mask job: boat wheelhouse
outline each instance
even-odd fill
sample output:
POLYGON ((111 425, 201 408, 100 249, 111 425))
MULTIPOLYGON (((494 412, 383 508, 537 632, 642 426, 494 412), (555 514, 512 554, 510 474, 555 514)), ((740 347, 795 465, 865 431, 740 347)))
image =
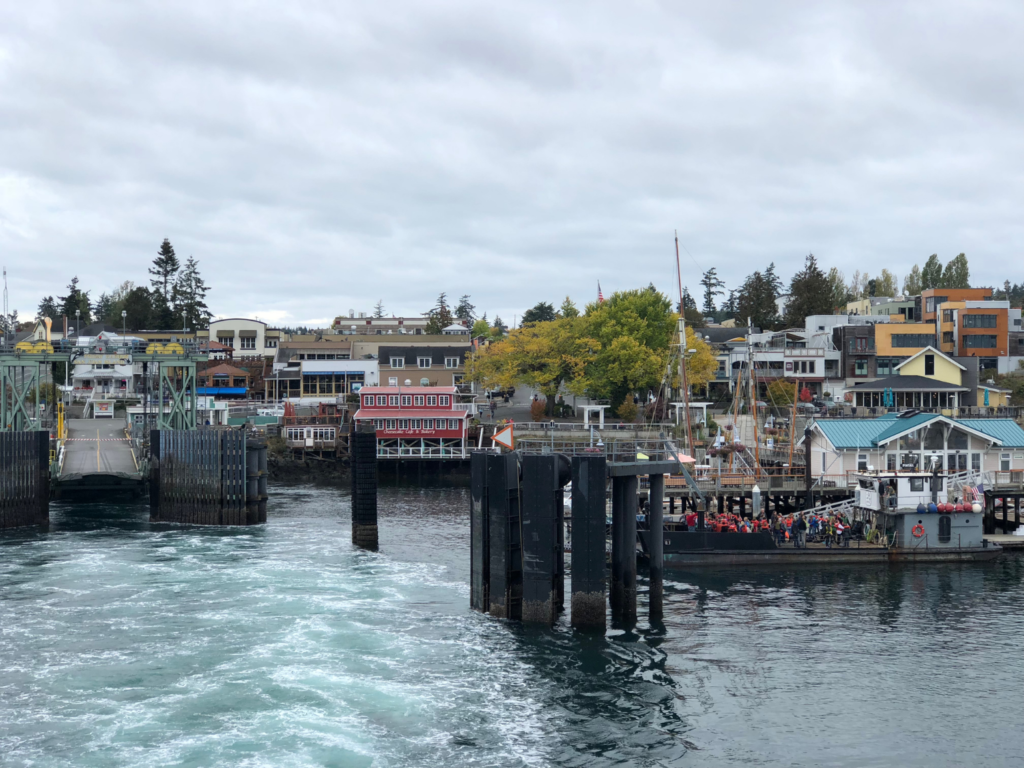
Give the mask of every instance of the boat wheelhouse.
POLYGON ((372 422, 376 431, 378 458, 450 459, 467 457, 467 428, 472 404, 461 402, 457 387, 407 386, 363 386, 359 393, 360 407, 354 417, 355 422, 372 422))

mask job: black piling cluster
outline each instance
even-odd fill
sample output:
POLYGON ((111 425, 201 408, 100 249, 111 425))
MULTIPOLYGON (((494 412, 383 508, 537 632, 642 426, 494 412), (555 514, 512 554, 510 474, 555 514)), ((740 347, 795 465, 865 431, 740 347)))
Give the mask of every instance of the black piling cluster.
POLYGON ((48 432, 44 431, 0 432, 0 529, 44 524, 48 523, 49 501, 49 456, 50 444, 48 432))
POLYGON ((352 510, 352 543, 364 549, 376 550, 378 546, 377 501, 378 478, 376 433, 371 424, 363 422, 351 437, 350 450, 351 454, 352 510))

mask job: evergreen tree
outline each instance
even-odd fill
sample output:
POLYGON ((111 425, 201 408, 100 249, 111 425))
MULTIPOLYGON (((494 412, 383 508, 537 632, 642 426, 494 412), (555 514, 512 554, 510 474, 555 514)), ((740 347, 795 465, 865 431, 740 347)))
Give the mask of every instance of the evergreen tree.
POLYGON ((153 265, 149 270, 149 274, 153 276, 151 283, 153 290, 159 292, 167 305, 171 305, 173 297, 172 295, 176 276, 180 269, 180 265, 169 239, 165 238, 156 257, 153 261, 153 265))
POLYGON ((764 277, 771 289, 774 296, 778 297, 782 294, 783 282, 776 274, 774 262, 771 262, 764 272, 764 277))
POLYGON ((921 272, 921 289, 925 290, 942 287, 942 273, 943 267, 936 254, 932 254, 927 260, 921 272))
POLYGON ((735 318, 737 313, 738 299, 738 291, 735 289, 730 289, 727 298, 723 303, 721 309, 722 313, 726 316, 723 319, 735 318))
POLYGON ((567 296, 560 307, 559 313, 562 318, 572 318, 579 317, 579 310, 571 299, 571 298, 567 296))
POLYGON ((377 319, 385 317, 385 310, 382 299, 379 299, 377 303, 375 304, 372 317, 377 319))
POLYGON ((115 324, 111 319, 114 309, 114 302, 113 297, 109 294, 103 291, 93 307, 93 315, 97 322, 105 323, 113 325, 115 324))
POLYGON ((471 326, 475 318, 475 306, 469 301, 470 295, 463 295, 460 299, 454 313, 455 317, 464 321, 471 326))
POLYGON ((967 258, 964 253, 960 253, 948 262, 942 274, 941 285, 940 287, 948 289, 964 289, 970 287, 969 280, 969 270, 967 258))
POLYGON ((437 335, 442 333, 444 328, 452 325, 454 319, 451 311, 447 303, 446 293, 444 291, 439 295, 436 306, 427 313, 428 319, 424 333, 437 335))
POLYGON ((525 311, 522 317, 521 323, 521 327, 531 323, 548 322, 555 320, 555 311, 553 305, 547 302, 537 302, 535 306, 525 311))
MULTIPOLYGON (((84 292, 79 289, 77 276, 75 275, 67 287, 67 296, 58 297, 60 313, 68 317, 71 324, 75 321, 76 311, 80 312, 80 323, 82 327, 91 323, 91 305, 88 291, 84 292)), ((80 331, 80 328, 76 328, 76 333, 80 331)))
POLYGON ((502 338, 508 333, 508 327, 502 320, 500 316, 496 316, 493 325, 495 338, 502 338))
POLYGON ((122 309, 126 312, 125 325, 128 331, 152 330, 157 324, 154 320, 153 293, 143 286, 132 288, 122 301, 122 309))
POLYGON ((903 293, 905 297, 917 296, 920 295, 922 288, 922 276, 921 269, 915 264, 905 279, 903 285, 903 293))
POLYGON ((818 266, 812 253, 806 257, 804 268, 793 276, 790 285, 785 321, 786 327, 803 327, 806 317, 813 315, 831 314, 831 300, 828 279, 818 266))
POLYGON ((201 276, 198 269, 198 263, 191 255, 187 260, 182 271, 176 282, 174 290, 174 301, 176 314, 182 316, 185 327, 194 331, 207 327, 212 316, 205 301, 208 288, 201 276))
POLYGON ((56 324, 61 315, 61 308, 57 303, 52 295, 43 298, 39 304, 36 317, 40 320, 47 317, 55 324, 56 324))
POLYGON ((704 300, 703 311, 706 316, 713 316, 715 312, 715 297, 724 293, 721 289, 726 284, 717 277, 716 268, 712 267, 702 275, 701 284, 704 288, 704 300))
POLYGON ((770 279, 766 274, 756 271, 746 278, 738 293, 736 315, 738 324, 745 326, 748 320, 754 325, 764 330, 773 328, 778 323, 776 301, 777 295, 770 279))

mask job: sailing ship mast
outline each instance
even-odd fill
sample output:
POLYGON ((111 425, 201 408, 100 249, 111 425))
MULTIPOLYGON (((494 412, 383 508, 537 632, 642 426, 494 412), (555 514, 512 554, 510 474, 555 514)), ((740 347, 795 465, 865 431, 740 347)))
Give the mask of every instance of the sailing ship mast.
POLYGON ((683 294, 679 251, 678 235, 676 231, 675 238, 676 261, 679 295, 679 317, 678 321, 679 343, 679 363, 683 400, 687 449, 690 455, 694 455, 690 420, 688 384, 685 363, 686 340, 685 329, 683 294))

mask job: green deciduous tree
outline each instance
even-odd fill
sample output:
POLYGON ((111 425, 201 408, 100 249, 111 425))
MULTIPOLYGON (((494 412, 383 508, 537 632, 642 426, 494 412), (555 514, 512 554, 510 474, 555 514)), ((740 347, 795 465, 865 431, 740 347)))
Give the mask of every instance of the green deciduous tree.
POLYGON ((827 278, 829 289, 830 304, 834 313, 841 313, 845 312, 846 304, 851 300, 849 291, 847 287, 843 273, 837 267, 832 267, 829 271, 827 278))
POLYGON ((921 272, 921 289, 925 290, 942 287, 942 272, 943 268, 937 254, 932 254, 927 260, 921 272))
POLYGON ((969 278, 969 270, 967 258, 964 253, 960 253, 948 262, 942 274, 941 285, 939 287, 947 289, 964 289, 970 287, 969 278))
POLYGON ((875 280, 875 290, 874 295, 881 297, 895 297, 899 292, 899 287, 898 278, 887 269, 883 268, 879 276, 875 280))
POLYGON ((905 279, 903 285, 903 294, 907 297, 920 295, 922 288, 922 276, 921 269, 915 264, 905 279))

